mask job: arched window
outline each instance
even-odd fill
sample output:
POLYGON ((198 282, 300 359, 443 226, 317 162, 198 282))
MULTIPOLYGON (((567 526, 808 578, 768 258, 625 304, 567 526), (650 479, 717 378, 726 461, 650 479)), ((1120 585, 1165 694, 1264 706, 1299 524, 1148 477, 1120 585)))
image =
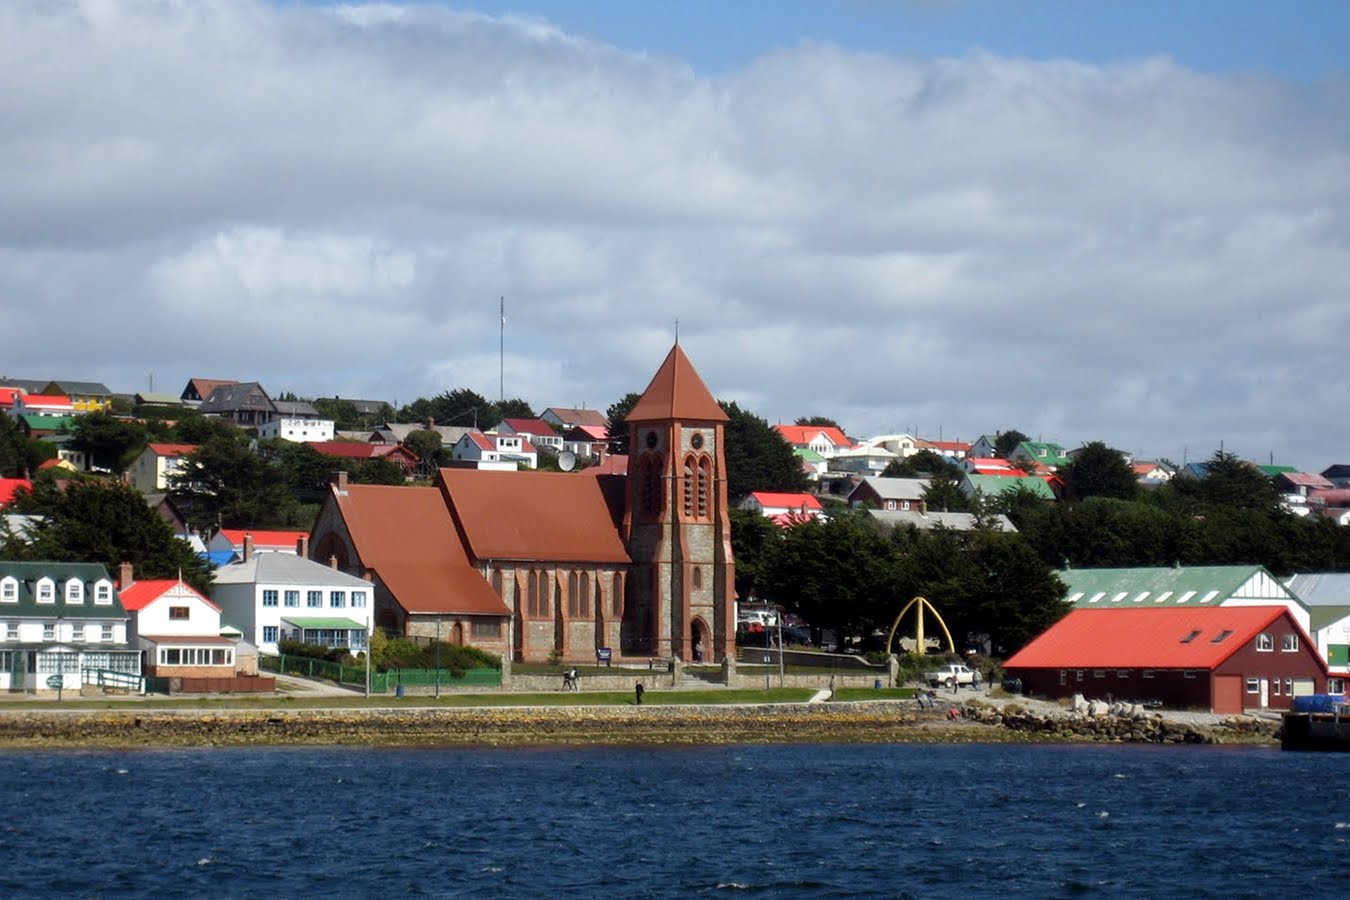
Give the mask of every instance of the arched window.
POLYGON ((503 590, 503 574, 500 568, 494 568, 492 575, 492 579, 491 584, 494 591, 498 596, 504 599, 503 590))
POLYGON ((580 576, 580 588, 578 593, 579 605, 579 615, 583 618, 589 618, 590 614, 590 584, 589 573, 583 572, 580 576))
POLYGON ((640 470, 641 508, 643 513, 649 517, 658 517, 663 510, 663 499, 661 481, 662 458, 660 454, 645 454, 642 459, 640 470))
POLYGON ((531 570, 528 575, 527 602, 527 611, 528 615, 535 617, 539 615, 539 595, 538 572, 531 570))
POLYGON ((622 617, 623 611, 623 580, 622 573, 616 571, 613 575, 612 594, 611 602, 612 606, 612 615, 615 617, 622 617))
POLYGON ((594 607, 596 618, 600 620, 603 610, 603 602, 601 584, 597 577, 594 588, 594 607))
POLYGON ((691 577, 693 589, 698 590, 702 588, 702 571, 700 566, 694 566, 692 570, 692 575, 691 577))
POLYGON ((697 516, 701 519, 709 518, 710 503, 709 499, 712 477, 710 460, 705 456, 699 462, 697 493, 697 516))
POLYGON ((574 571, 569 573, 568 584, 568 594, 567 609, 569 617, 576 618, 579 614, 579 605, 578 574, 574 571))
POLYGON ((686 518, 694 517, 695 477, 695 462, 693 456, 689 456, 684 459, 683 472, 683 511, 686 518))

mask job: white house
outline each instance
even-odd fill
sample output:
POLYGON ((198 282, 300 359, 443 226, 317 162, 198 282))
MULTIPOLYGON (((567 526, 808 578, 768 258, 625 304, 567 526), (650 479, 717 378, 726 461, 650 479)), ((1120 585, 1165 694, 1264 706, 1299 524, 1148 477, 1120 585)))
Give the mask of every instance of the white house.
POLYGON ((801 518, 819 518, 824 516, 823 506, 814 495, 806 493, 768 492, 751 492, 740 504, 740 508, 757 512, 781 525, 788 525, 801 518))
POLYGON ((876 475, 884 471, 891 462, 900 458, 898 455, 880 446, 864 446, 842 451, 835 454, 829 461, 829 470, 835 472, 846 472, 858 474, 876 475))
POLYGON ((220 529, 211 539, 207 547, 208 551, 214 553, 232 553, 241 558, 256 553, 281 553, 293 555, 307 553, 308 532, 293 530, 272 530, 220 529))
POLYGON ((331 420, 306 418, 294 418, 289 417, 274 419, 258 426, 257 434, 260 439, 280 439, 296 443, 312 441, 324 442, 333 440, 335 436, 335 423, 331 420))
POLYGON ((563 437, 544 420, 538 419, 504 418, 495 431, 501 436, 515 435, 538 448, 543 448, 554 453, 560 452, 563 448, 563 437))
POLYGON ((1328 693, 1343 693, 1346 679, 1350 674, 1350 573, 1300 573, 1285 579, 1285 584, 1308 608, 1310 619, 1308 630, 1315 643, 1318 652, 1340 684, 1328 686, 1328 693))
POLYGON ((290 639, 330 647, 349 647, 353 653, 364 650, 373 620, 373 584, 322 564, 292 554, 257 553, 216 570, 211 597, 221 611, 222 618, 242 631, 245 638, 263 653, 278 654, 280 639, 290 639))
POLYGON ((522 465, 532 469, 537 467, 537 452, 529 441, 520 436, 472 431, 464 434, 452 448, 451 455, 454 460, 472 463, 479 469, 512 470, 522 465))
POLYGON ((121 604, 114 583, 101 563, 0 562, 0 690, 54 690, 50 681, 58 676, 63 690, 79 690, 86 676, 93 678, 99 671, 140 676, 140 654, 128 641, 128 616, 121 604))
POLYGON ((828 459, 854 445, 841 430, 833 426, 778 425, 773 427, 793 449, 809 449, 823 458, 828 459))
POLYGON ((132 486, 142 493, 160 493, 169 489, 171 478, 181 473, 186 457, 198 449, 197 445, 179 444, 150 443, 133 462, 128 473, 132 486))
POLYGON ((859 444, 860 448, 879 448, 889 451, 897 457, 904 458, 915 454, 928 443, 907 434, 884 434, 865 439, 859 444))
MULTIPOLYGON (((119 591, 124 607, 131 615, 130 634, 144 655, 143 666, 146 674, 161 677, 233 677, 239 670, 240 656, 252 661, 252 674, 256 674, 256 653, 237 654, 242 633, 237 629, 222 623, 220 607, 181 580, 148 580, 128 583, 119 591)), ((131 578, 129 563, 122 572, 124 583, 131 578)))

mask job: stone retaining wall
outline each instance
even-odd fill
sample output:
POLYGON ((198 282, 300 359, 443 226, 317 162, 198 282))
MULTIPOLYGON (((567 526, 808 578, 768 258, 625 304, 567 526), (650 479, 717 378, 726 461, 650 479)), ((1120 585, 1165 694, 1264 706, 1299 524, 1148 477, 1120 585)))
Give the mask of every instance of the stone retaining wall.
POLYGON ((963 715, 971 721, 1064 741, 1215 744, 1230 743, 1264 743, 1276 741, 1280 721, 1236 716, 1228 717, 1207 725, 1166 719, 1162 714, 1133 711, 1122 714, 1089 715, 1080 713, 1042 714, 1023 710, 1012 705, 1000 709, 977 702, 962 705, 963 715))

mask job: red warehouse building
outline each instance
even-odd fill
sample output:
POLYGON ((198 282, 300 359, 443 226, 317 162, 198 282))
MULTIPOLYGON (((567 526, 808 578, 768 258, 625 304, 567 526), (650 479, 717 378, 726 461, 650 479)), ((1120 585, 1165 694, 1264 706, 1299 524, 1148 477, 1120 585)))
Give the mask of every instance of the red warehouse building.
POLYGON ((1293 696, 1324 692, 1329 673, 1310 639, 1284 606, 1124 609, 1110 610, 1076 609, 1004 663, 1007 676, 1022 679, 1024 693, 1056 699, 1082 693, 1085 698, 1160 702, 1167 707, 1207 709, 1227 715, 1257 709, 1288 709, 1293 696))

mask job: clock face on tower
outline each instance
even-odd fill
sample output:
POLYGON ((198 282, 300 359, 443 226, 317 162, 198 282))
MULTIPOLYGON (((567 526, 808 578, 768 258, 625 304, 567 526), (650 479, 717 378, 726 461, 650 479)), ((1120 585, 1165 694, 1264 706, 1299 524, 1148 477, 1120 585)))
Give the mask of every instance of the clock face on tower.
POLYGON ((648 431, 646 437, 645 442, 648 449, 656 449, 658 442, 658 437, 655 431, 648 431))
POLYGON ((696 433, 692 436, 691 445, 694 450, 701 450, 704 445, 704 439, 702 433, 696 433))

